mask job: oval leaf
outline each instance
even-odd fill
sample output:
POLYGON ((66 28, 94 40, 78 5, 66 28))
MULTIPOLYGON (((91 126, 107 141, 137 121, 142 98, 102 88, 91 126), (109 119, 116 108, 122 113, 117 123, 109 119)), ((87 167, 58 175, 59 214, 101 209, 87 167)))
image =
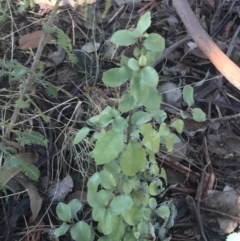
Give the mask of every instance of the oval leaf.
POLYGON ((58 217, 59 218, 63 221, 68 222, 70 222, 72 217, 71 213, 71 209, 70 208, 67 204, 60 202, 59 202, 56 208, 56 212, 58 217))
POLYGON ((57 238, 58 237, 64 235, 68 230, 70 226, 71 225, 69 225, 64 222, 63 222, 61 226, 55 229, 54 234, 57 238))
POLYGON ((178 119, 177 119, 173 121, 170 126, 176 129, 178 133, 182 133, 184 126, 184 122, 182 120, 178 119))
POLYGON ((124 174, 131 176, 135 175, 137 172, 142 171, 146 168, 146 155, 145 151, 141 146, 139 143, 134 143, 130 142, 127 146, 126 150, 123 152, 120 158, 120 165, 124 174))
POLYGON ((159 79, 159 78, 158 74, 155 69, 150 66, 145 66, 145 67, 141 69, 140 74, 140 78, 142 82, 143 83, 148 86, 152 87, 156 87, 158 83, 159 79))
POLYGON ((138 32, 138 37, 139 37, 150 27, 151 23, 151 19, 150 12, 145 13, 143 16, 142 16, 138 22, 136 30, 137 34, 138 32))
POLYGON ((117 45, 124 46, 128 46, 134 44, 137 40, 136 34, 134 34, 134 32, 127 30, 120 30, 116 32, 115 32, 112 37, 111 39, 111 43, 112 42, 117 45))
POLYGON ((96 145, 93 153, 95 160, 96 164, 99 165, 103 164, 108 163, 117 157, 120 152, 123 148, 124 144, 124 137, 123 133, 117 132, 113 130, 111 130, 100 136, 101 137, 97 140, 96 145))
POLYGON ((111 201, 110 206, 111 211, 119 215, 121 215, 127 211, 131 209, 133 202, 131 198, 129 196, 125 195, 121 195, 116 197, 111 201))
POLYGON ((184 101, 188 104, 189 107, 193 105, 194 104, 193 93, 193 87, 189 85, 185 85, 187 86, 184 86, 183 91, 183 97, 184 101))
POLYGON ((165 206, 160 206, 156 211, 159 217, 164 218, 162 219, 166 219, 169 218, 170 214, 170 208, 169 210, 168 206, 164 205, 165 206))
POLYGON ((129 79, 129 75, 126 69, 127 68, 122 67, 120 68, 113 68, 103 73, 102 81, 104 82, 104 84, 110 87, 118 87, 123 84, 129 79))
POLYGON ((87 223, 83 221, 80 221, 74 225, 71 229, 70 233, 72 238, 77 241, 93 241, 94 237, 94 233, 92 229, 87 223))
POLYGON ((206 114, 199 108, 194 108, 192 111, 193 119, 197 122, 204 122, 206 119, 206 114))
POLYGON ((143 44, 146 49, 152 51, 156 52, 155 51, 157 50, 157 52, 161 52, 162 53, 164 51, 165 47, 165 42, 164 38, 160 36, 161 35, 154 33, 150 33, 152 34, 149 34, 147 38, 144 42, 143 44))

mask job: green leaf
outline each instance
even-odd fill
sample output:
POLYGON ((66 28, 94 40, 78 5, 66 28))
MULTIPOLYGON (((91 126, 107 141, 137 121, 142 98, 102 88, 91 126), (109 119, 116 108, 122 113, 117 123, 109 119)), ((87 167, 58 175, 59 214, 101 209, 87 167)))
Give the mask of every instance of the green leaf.
POLYGON ((133 44, 137 41, 137 37, 135 33, 131 31, 127 30, 120 30, 116 32, 115 32, 112 37, 111 39, 111 43, 112 42, 117 45, 124 46, 128 46, 133 44))
POLYGON ((162 101, 162 97, 161 95, 155 87, 149 87, 149 91, 147 97, 143 103, 147 109, 147 110, 152 111, 158 111, 160 107, 162 101))
POLYGON ((103 164, 108 163, 117 157, 118 155, 122 150, 124 146, 124 137, 123 133, 120 133, 113 130, 110 130, 102 135, 97 141, 96 144, 94 151, 94 156, 96 164, 99 165, 103 164))
POLYGON ((155 51, 157 50, 157 52, 161 52, 162 53, 164 51, 165 47, 165 42, 164 38, 160 36, 161 35, 155 33, 151 33, 151 35, 150 33, 146 39, 143 44, 146 49, 152 51, 156 52, 155 51))
POLYGON ((168 219, 170 215, 170 208, 169 210, 168 206, 164 205, 162 206, 160 206, 156 211, 157 215, 163 219, 168 219))
POLYGON ((150 12, 145 13, 143 16, 142 15, 138 22, 137 27, 135 31, 137 32, 139 38, 150 26, 151 24, 151 19, 150 12))
POLYGON ((156 176, 160 175, 159 174, 159 168, 157 164, 152 164, 150 167, 151 173, 156 176))
POLYGON ((121 169, 119 165, 113 162, 111 162, 106 164, 105 164, 103 168, 104 170, 112 174, 115 178, 118 177, 121 172, 121 169))
POLYGON ((69 225, 64 222, 63 221, 62 225, 54 230, 54 235, 57 237, 64 235, 68 230, 70 226, 71 225, 69 225))
POLYGON ((157 111, 152 111, 150 112, 152 115, 156 120, 159 124, 162 124, 167 117, 167 115, 165 111, 161 110, 155 110, 157 111))
POLYGON ((139 64, 137 60, 133 58, 130 58, 128 62, 128 67, 134 71, 140 70, 139 69, 139 64))
POLYGON ((174 143, 174 139, 175 135, 173 133, 169 133, 168 137, 167 135, 166 138, 166 145, 168 152, 172 152, 173 150, 174 143))
POLYGON ((115 195, 111 192, 107 190, 101 190, 98 192, 88 191, 87 196, 87 200, 89 205, 94 208, 96 207, 99 208, 105 207, 109 202, 109 201, 115 197, 115 195))
POLYGON ((150 87, 145 85, 140 82, 139 73, 136 73, 132 78, 130 82, 130 92, 136 101, 142 104, 143 105, 148 97, 149 95, 149 91, 150 87))
POLYGON ((149 207, 153 210, 155 210, 157 206, 157 202, 155 198, 150 198, 149 201, 149 207))
POLYGON ((160 126, 159 131, 161 136, 165 137, 169 135, 170 131, 170 129, 168 128, 166 123, 162 123, 160 126))
POLYGON ((91 130, 91 129, 87 127, 83 127, 80 131, 79 130, 75 137, 73 143, 74 145, 79 143, 80 142, 86 137, 91 130))
POLYGON ((92 211, 92 217, 94 221, 99 221, 103 216, 106 210, 106 208, 104 207, 94 207, 92 211))
POLYGON ((106 189, 111 189, 115 187, 116 187, 117 183, 116 184, 116 180, 111 173, 107 172, 106 170, 102 170, 100 173, 100 177, 101 185, 106 189))
POLYGON ((117 215, 121 215, 127 211, 131 209, 133 202, 131 198, 129 196, 125 195, 120 195, 116 197, 111 201, 110 206, 110 210, 114 213, 119 214, 117 215))
POLYGON ((98 188, 98 186, 100 183, 100 176, 98 172, 94 173, 88 180, 87 184, 88 190, 90 190, 94 192, 96 192, 98 188))
POLYGON ((189 107, 193 105, 194 104, 193 93, 193 87, 189 85, 185 85, 187 86, 184 86, 183 91, 183 97, 184 101, 188 104, 189 107))
POLYGON ((146 66, 140 70, 140 76, 141 82, 145 85, 152 87, 156 87, 158 83, 159 79, 158 73, 156 71, 153 67, 150 66, 146 66))
POLYGON ((118 87, 125 83, 129 78, 130 77, 128 71, 123 67, 119 68, 113 68, 108 70, 103 73, 102 80, 104 84, 110 87, 118 87))
POLYGON ((192 111, 193 119, 197 122, 204 122, 206 119, 206 114, 199 108, 196 108, 192 109, 192 111))
POLYGON ((118 132, 122 132, 127 129, 127 127, 128 123, 127 123, 126 119, 120 116, 117 117, 117 119, 116 117, 112 123, 112 129, 118 132))
POLYGON ((180 114, 183 119, 185 119, 189 118, 189 114, 188 116, 184 111, 180 110, 180 114))
POLYGON ((155 153, 158 152, 160 143, 160 134, 156 131, 153 129, 151 124, 145 124, 141 126, 140 129, 143 136, 144 137, 142 141, 143 145, 155 153))
POLYGON ((124 238, 126 225, 124 222, 122 218, 120 218, 118 224, 118 228, 112 232, 109 236, 110 240, 108 241, 117 241, 122 240, 123 236, 124 238))
POLYGON ((132 116, 132 124, 139 126, 142 125, 147 122, 151 120, 152 118, 151 114, 150 114, 146 112, 140 111, 135 112, 132 116))
POLYGON ((154 51, 156 52, 148 51, 147 52, 145 55, 145 56, 147 59, 147 65, 149 66, 153 66, 156 61, 162 56, 162 52, 154 51))
POLYGON ((77 199, 74 199, 72 200, 66 205, 69 206, 71 213, 71 217, 77 220, 78 220, 77 213, 77 212, 81 210, 82 206, 82 205, 81 201, 77 199))
POLYGON ((178 133, 180 133, 181 134, 183 130, 184 126, 184 122, 180 119, 177 119, 173 120, 173 121, 170 126, 176 129, 178 133))
POLYGON ((133 207, 128 211, 124 213, 123 218, 125 222, 129 225, 132 225, 133 226, 140 222, 143 218, 144 212, 144 208, 137 206, 135 203, 131 206, 133 207))
POLYGON ((123 94, 120 100, 119 106, 119 110, 124 113, 134 109, 137 107, 137 103, 136 101, 131 94, 132 93, 127 93, 123 94))
POLYGON ((149 194, 153 196, 160 194, 159 193, 159 189, 157 183, 154 181, 155 182, 151 182, 149 185, 149 194))
POLYGON ((71 211, 70 207, 66 204, 61 202, 59 202, 56 208, 56 212, 59 219, 61 219, 61 220, 66 222, 70 222, 72 218, 71 211))
POLYGON ((146 155, 145 151, 141 146, 139 143, 136 143, 130 142, 127 146, 126 150, 123 152, 120 158, 120 165, 124 174, 131 176, 135 175, 137 172, 142 171, 146 168, 146 155))
POLYGON ((142 222, 139 223, 137 227, 138 232, 143 235, 144 233, 145 235, 149 233, 149 230, 148 223, 142 221, 142 222))
POLYGON ((94 239, 94 234, 93 230, 87 223, 83 221, 80 221, 74 225, 71 229, 70 231, 71 235, 72 238, 77 241, 93 241, 94 239))
POLYGON ((106 209, 102 218, 99 222, 98 224, 102 233, 105 235, 109 235, 110 234, 114 231, 117 230, 118 226, 118 216, 110 210, 108 209, 106 209))

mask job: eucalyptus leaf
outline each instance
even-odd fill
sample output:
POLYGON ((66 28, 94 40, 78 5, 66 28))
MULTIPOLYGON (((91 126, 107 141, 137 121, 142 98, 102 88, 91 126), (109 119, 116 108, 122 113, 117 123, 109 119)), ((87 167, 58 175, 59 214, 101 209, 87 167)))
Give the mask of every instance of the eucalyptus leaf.
POLYGON ((157 184, 154 180, 154 182, 151 182, 149 185, 149 194, 153 196, 155 196, 159 194, 159 189, 157 184))
POLYGON ((193 119, 197 122, 202 122, 206 121, 206 114, 199 108, 196 108, 192 109, 192 111, 193 119))
POLYGON ((153 210, 155 210, 157 206, 157 202, 155 198, 150 198, 149 201, 149 207, 153 210))
POLYGON ((167 117, 167 115, 165 111, 161 110, 157 110, 155 111, 150 111, 150 112, 152 115, 156 120, 159 124, 162 124, 167 117))
POLYGON ((110 191, 102 189, 98 192, 88 191, 87 194, 87 200, 89 205, 94 208, 96 207, 101 208, 106 206, 110 201, 112 199, 116 196, 110 191))
POLYGON ((183 91, 183 97, 184 101, 188 104, 189 107, 193 105, 194 103, 193 94, 194 90, 193 92, 193 87, 189 85, 185 85, 187 86, 184 86, 183 91))
POLYGON ((118 177, 121 172, 121 168, 120 168, 119 164, 112 162, 105 164, 103 168, 104 170, 112 174, 115 178, 118 177))
POLYGON ((100 183, 100 174, 97 172, 95 173, 88 179, 87 186, 89 191, 92 190, 90 191, 96 192, 98 188, 98 186, 100 183))
POLYGON ((127 146, 126 150, 123 152, 120 158, 120 165, 124 174, 131 176, 135 175, 137 172, 142 171, 146 168, 146 155, 145 151, 141 146, 139 143, 130 142, 127 146))
POLYGON ((126 82, 129 78, 129 74, 126 68, 124 67, 120 67, 122 68, 113 68, 106 71, 104 73, 102 77, 102 80, 104 84, 110 87, 118 87, 126 82))
POLYGON ((105 133, 97 140, 94 151, 94 155, 95 161, 97 165, 108 163, 117 157, 120 152, 121 151, 122 151, 124 144, 124 137, 123 133, 117 132, 113 130, 111 130, 105 133))
POLYGON ((137 41, 137 37, 135 32, 127 30, 120 30, 116 32, 112 35, 111 42, 112 42, 117 45, 124 46, 128 46, 133 44, 137 41))
POLYGON ((109 235, 110 241, 117 241, 122 240, 123 236, 124 238, 126 225, 121 217, 120 219, 119 217, 118 228, 115 230, 109 235))
POLYGON ((174 141, 174 136, 176 136, 172 133, 169 133, 168 137, 167 135, 166 138, 166 147, 168 151, 168 152, 172 152, 173 151, 174 141))
POLYGON ((170 129, 168 128, 166 123, 162 123, 160 126, 159 131, 160 135, 164 137, 168 136, 170 132, 170 129))
POLYGON ((100 221, 104 214, 106 210, 106 208, 104 207, 94 207, 92 210, 92 217, 94 221, 100 221))

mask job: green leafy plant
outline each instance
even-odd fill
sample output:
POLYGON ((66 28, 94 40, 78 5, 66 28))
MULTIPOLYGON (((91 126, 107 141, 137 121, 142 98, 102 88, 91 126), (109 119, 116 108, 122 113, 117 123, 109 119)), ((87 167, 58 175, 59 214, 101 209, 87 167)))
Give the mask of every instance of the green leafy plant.
POLYGON ((190 108, 194 103, 193 93, 194 93, 192 86, 188 85, 185 85, 183 91, 183 97, 184 101, 188 104, 188 110, 185 112, 181 111, 181 116, 184 120, 185 119, 189 117, 188 112, 196 122, 202 122, 206 120, 206 114, 199 108, 190 108))
POLYGON ((60 227, 56 228, 53 234, 57 237, 64 235, 69 229, 70 231, 71 236, 74 240, 79 241, 86 241, 90 240, 92 241, 94 237, 94 234, 93 230, 86 222, 82 221, 78 221, 77 212, 81 210, 82 207, 82 203, 77 199, 72 199, 68 204, 62 203, 64 202, 59 202, 56 208, 56 212, 59 219, 63 222, 60 227), (78 223, 73 223, 74 218, 77 222, 78 223))
POLYGON ((74 138, 73 143, 78 145, 90 132, 92 133, 90 141, 96 145, 89 155, 95 160, 96 165, 103 165, 102 170, 93 174, 89 179, 87 185, 88 190, 87 197, 88 202, 92 209, 92 219, 98 223, 97 230, 104 235, 97 240, 102 241, 153 240, 157 236, 163 240, 170 240, 171 236, 166 234, 166 229, 172 227, 176 212, 175 206, 171 201, 158 204, 155 197, 162 192, 167 181, 164 169, 158 167, 155 155, 159 150, 160 143, 166 146, 169 151, 173 151, 173 145, 180 140, 174 132, 181 133, 184 125, 182 120, 175 120, 168 125, 164 121, 168 115, 160 108, 162 98, 157 89, 159 79, 158 74, 152 66, 161 56, 165 47, 164 39, 156 33, 145 33, 151 23, 150 12, 142 15, 135 30, 121 30, 114 33, 111 40, 114 44, 124 46, 135 45, 132 59, 122 55, 120 68, 110 69, 103 74, 102 80, 106 86, 115 88, 125 84, 127 90, 121 97, 118 110, 108 106, 98 115, 91 118, 87 121, 88 126, 80 130, 74 138), (155 127, 151 122, 155 121, 155 127))

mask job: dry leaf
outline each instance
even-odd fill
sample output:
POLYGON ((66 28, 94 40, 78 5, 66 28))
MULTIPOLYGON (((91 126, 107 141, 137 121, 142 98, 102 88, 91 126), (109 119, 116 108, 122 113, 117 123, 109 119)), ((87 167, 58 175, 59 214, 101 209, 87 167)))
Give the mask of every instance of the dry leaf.
MULTIPOLYGON (((19 42, 19 48, 22 50, 34 49, 38 47, 39 43, 43 33, 43 31, 39 30, 34 32, 33 32, 29 34, 23 35, 25 36, 20 37, 19 42)), ((53 39, 53 37, 49 34, 46 39, 46 43, 50 43, 53 39)))
POLYGON ((67 175, 63 180, 54 184, 53 184, 49 187, 48 194, 48 198, 53 201, 63 201, 68 194, 72 189, 73 185, 73 181, 71 177, 72 176, 67 175))
POLYGON ((20 178, 16 178, 17 181, 26 189, 30 199, 30 206, 32 213, 32 217, 30 218, 30 222, 34 222, 42 206, 42 200, 41 196, 40 196, 37 188, 30 182, 23 180, 25 179, 20 178))

